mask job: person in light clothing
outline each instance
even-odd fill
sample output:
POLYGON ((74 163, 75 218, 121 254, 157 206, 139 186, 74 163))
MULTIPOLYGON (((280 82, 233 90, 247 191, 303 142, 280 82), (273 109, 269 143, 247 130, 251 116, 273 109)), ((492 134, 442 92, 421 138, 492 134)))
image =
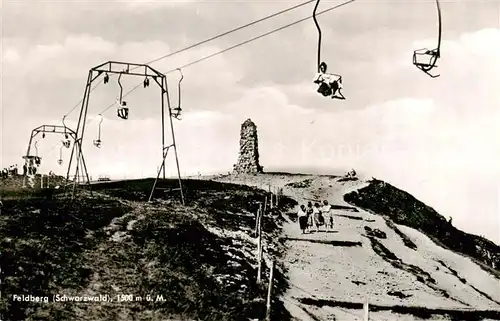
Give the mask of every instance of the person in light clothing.
POLYGON ((333 217, 331 209, 331 205, 329 205, 327 200, 325 200, 324 199, 322 208, 321 210, 324 216, 325 220, 325 224, 327 228, 332 229, 333 229, 333 217))
POLYGON ((308 226, 308 216, 306 211, 306 207, 305 205, 301 205, 298 212, 298 217, 299 227, 301 230, 303 235, 305 232, 308 226))
POLYGON ((331 96, 332 99, 340 99, 344 100, 345 98, 341 92, 342 87, 342 77, 339 75, 327 73, 327 66, 325 62, 322 62, 319 67, 319 71, 316 75, 313 82, 320 85, 317 91, 319 93, 326 97, 327 96, 331 96))
POLYGON ((311 202, 309 201, 306 208, 306 211, 308 219, 308 227, 309 231, 312 231, 314 226, 315 226, 313 211, 313 206, 311 202))
POLYGON ((313 215, 314 219, 313 219, 315 227, 316 227, 316 232, 318 232, 320 226, 324 225, 324 219, 321 212, 319 205, 319 203, 315 203, 314 207, 313 208, 313 215))

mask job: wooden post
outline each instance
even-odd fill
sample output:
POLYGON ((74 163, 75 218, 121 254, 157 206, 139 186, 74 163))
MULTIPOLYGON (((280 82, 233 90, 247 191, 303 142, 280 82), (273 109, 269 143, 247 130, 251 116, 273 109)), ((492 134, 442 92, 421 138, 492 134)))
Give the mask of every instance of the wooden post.
POLYGON ((255 234, 257 238, 258 235, 258 230, 260 217, 262 210, 262 205, 263 204, 259 203, 259 209, 257 210, 256 219, 255 234))
POLYGON ((258 250, 257 261, 258 267, 257 284, 258 284, 262 283, 261 282, 262 257, 262 213, 261 211, 259 217, 258 236, 258 250))
POLYGON ((270 209, 273 209, 273 194, 271 191, 270 196, 270 209))
POLYGON ((40 176, 41 178, 41 182, 40 180, 41 185, 41 189, 43 189, 43 174, 41 174, 40 176))
POLYGON ((262 231, 263 223, 263 220, 265 212, 263 211, 262 210, 260 214, 259 225, 259 235, 262 231))
POLYGON ((368 299, 366 299, 363 305, 364 313, 363 321, 369 321, 369 306, 368 299))
POLYGON ((266 195, 264 205, 264 209, 263 213, 265 214, 267 210, 267 197, 266 195))
POLYGON ((256 222, 255 231, 255 235, 257 238, 259 231, 259 226, 261 209, 260 207, 257 211, 256 216, 256 222))
POLYGON ((266 321, 270 321, 271 313, 271 298, 273 283, 273 275, 274 273, 275 261, 272 261, 272 263, 270 269, 269 283, 268 290, 266 308, 266 321))

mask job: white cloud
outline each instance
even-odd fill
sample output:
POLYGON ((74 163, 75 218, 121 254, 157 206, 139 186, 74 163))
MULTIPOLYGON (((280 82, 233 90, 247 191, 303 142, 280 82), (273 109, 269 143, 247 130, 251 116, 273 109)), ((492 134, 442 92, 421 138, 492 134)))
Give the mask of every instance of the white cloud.
POLYGON ((18 51, 12 48, 7 48, 2 54, 3 63, 15 63, 19 62, 20 58, 18 51))
POLYGON ((37 45, 24 52, 15 47, 9 48, 7 45, 6 52, 8 53, 14 51, 19 52, 19 58, 13 64, 6 66, 6 74, 11 80, 19 77, 24 79, 28 74, 32 80, 49 77, 66 79, 69 78, 80 78, 85 75, 88 70, 99 62, 98 57, 104 57, 113 53, 116 49, 116 45, 99 37, 95 37, 84 34, 80 35, 67 37, 63 42, 40 45, 37 45))
POLYGON ((139 9, 148 10, 152 10, 159 9, 167 7, 167 8, 171 7, 174 8, 188 4, 195 3, 199 0, 134 0, 132 1, 119 1, 124 4, 124 8, 129 9, 135 10, 139 9))
MULTIPOLYGON (((264 68, 259 65, 236 65, 224 54, 183 70, 185 78, 182 84, 184 119, 175 123, 182 172, 230 170, 237 157, 240 124, 249 117, 258 125, 262 165, 266 167, 357 167, 407 190, 446 215, 454 215, 456 224, 478 233, 499 234, 497 222, 493 223, 498 214, 497 198, 490 191, 494 185, 488 175, 498 176, 499 145, 493 137, 498 137, 499 104, 500 30, 487 29, 463 35, 455 40, 445 39, 437 70, 442 76, 436 79, 429 79, 410 64, 413 49, 434 45, 435 39, 416 42, 403 53, 383 53, 383 65, 368 69, 379 77, 364 83, 371 86, 361 93, 385 100, 359 110, 351 110, 357 97, 347 95, 348 100, 339 102, 318 97, 315 86, 307 79, 304 83, 288 86, 258 84, 253 88, 243 88, 240 82, 249 68, 264 68), (474 223, 467 217, 479 205, 481 219, 474 223), (388 94, 378 96, 379 90, 388 94)), ((121 60, 141 63, 165 55, 174 50, 169 43, 159 41, 118 43, 90 35, 73 35, 60 42, 37 46, 27 49, 13 43, 4 43, 3 56, 6 72, 12 83, 20 86, 26 79, 39 85, 48 85, 47 69, 54 80, 74 78, 75 82, 66 87, 82 89, 84 80, 89 68, 109 60, 121 60), (19 80, 7 73, 18 67, 24 74, 19 80)), ((97 120, 88 123, 85 141, 85 155, 91 174, 153 176, 161 158, 160 116, 146 113, 156 108, 156 97, 147 90, 139 90, 130 96, 131 118, 126 121, 117 119, 113 109, 105 114, 102 133, 103 147, 98 149, 91 145, 97 134, 97 120)), ((17 161, 25 150, 27 136, 11 137, 9 133, 28 131, 43 122, 51 124, 51 120, 30 119, 30 107, 49 112, 57 108, 39 92, 22 95, 6 86, 13 107, 9 109, 9 120, 3 119, 3 164, 17 161), (10 140, 5 144, 6 131, 10 140)), ((170 70, 221 50, 223 45, 211 44, 152 64, 159 71, 170 70)), ((93 92, 89 113, 97 113, 114 101, 118 87, 113 79, 111 86, 93 92)), ((382 60, 366 60, 366 50, 359 54, 362 63, 344 64, 347 94, 358 85, 351 73, 363 75, 363 71, 370 63, 377 64, 382 60)), ((158 1, 136 1, 125 5, 135 9, 182 5, 190 2, 158 1)), ((44 157, 48 166, 56 167, 60 142, 55 138, 51 154, 44 157)), ((177 99, 176 85, 179 75, 173 72, 168 78, 173 102, 177 99)), ((272 79, 277 82, 290 75, 284 74, 272 79)), ((126 83, 125 90, 142 80, 126 83)), ((167 173, 175 168, 169 159, 167 173)), ((68 99, 73 103, 82 97, 78 96, 68 99)), ((76 126, 74 119, 67 121, 72 127, 76 126)), ((66 90, 58 90, 62 100, 66 90)), ((275 63, 266 57, 266 62, 275 63)))
MULTIPOLYGON (((379 110, 372 108, 365 114, 374 120, 368 128, 375 132, 379 128, 377 139, 388 142, 384 150, 390 153, 377 153, 363 163, 376 177, 387 180, 408 191, 446 216, 453 216, 455 226, 477 234, 483 234, 500 243, 499 208, 497 190, 500 177, 500 143, 495 139, 500 133, 497 125, 500 120, 500 92, 497 87, 500 82, 500 55, 500 29, 487 29, 464 34, 454 40, 444 40, 442 47, 442 57, 438 62, 437 72, 441 74, 441 78, 431 79, 410 73, 407 56, 401 58, 398 73, 404 72, 415 79, 406 80, 415 85, 417 99, 412 104, 410 100, 391 102, 393 108, 387 106, 379 110), (400 125, 381 128, 377 126, 377 119, 386 119, 382 123, 400 125)), ((433 41, 414 43, 414 48, 418 48, 433 41)), ((360 120, 368 120, 361 115, 355 122, 361 126, 360 120)))

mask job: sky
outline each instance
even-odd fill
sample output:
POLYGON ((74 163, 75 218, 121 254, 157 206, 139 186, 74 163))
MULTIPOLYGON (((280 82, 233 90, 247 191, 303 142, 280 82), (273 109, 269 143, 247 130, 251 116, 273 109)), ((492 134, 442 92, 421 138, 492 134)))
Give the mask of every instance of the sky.
MULTIPOLYGON (((181 93, 182 120, 174 120, 181 172, 185 174, 228 172, 237 160, 240 124, 250 117, 258 126, 260 161, 265 169, 291 168, 333 172, 354 168, 407 191, 446 217, 453 217, 453 224, 462 230, 484 236, 500 245, 500 144, 498 140, 500 115, 500 0, 478 1, 441 1, 443 33, 440 57, 436 71, 441 77, 432 79, 412 65, 413 49, 437 47, 437 13, 434 1, 414 0, 399 1, 358 0, 318 17, 323 36, 321 54, 330 71, 343 76, 345 102, 320 96, 312 82, 316 69, 318 34, 312 18, 303 22, 183 69, 181 93)), ((62 117, 67 114, 66 125, 76 127, 89 69, 110 60, 143 63, 300 3, 296 0, 280 1, 94 1, 4 1, 1 8, 1 124, 0 167, 23 163, 32 129, 44 124, 62 125, 62 117)), ((91 92, 83 150, 90 176, 108 175, 114 178, 153 177, 161 161, 161 95, 158 87, 139 88, 125 98, 131 111, 128 120, 119 119, 113 106, 104 113, 101 128, 102 148, 91 145, 98 135, 100 114, 120 95, 115 76, 107 85, 100 84, 91 92)), ((157 71, 166 72, 312 14, 314 2, 269 20, 152 64, 157 71)), ((62 135, 49 134, 30 151, 42 157, 41 172, 66 173, 70 150, 61 146, 62 135)), ((171 105, 177 107, 179 72, 167 73, 171 105)), ((123 76, 122 82, 125 92, 143 81, 141 77, 123 76)), ((319 12, 342 1, 324 0, 319 3, 319 12)), ((172 155, 167 159, 167 175, 176 173, 172 155)))

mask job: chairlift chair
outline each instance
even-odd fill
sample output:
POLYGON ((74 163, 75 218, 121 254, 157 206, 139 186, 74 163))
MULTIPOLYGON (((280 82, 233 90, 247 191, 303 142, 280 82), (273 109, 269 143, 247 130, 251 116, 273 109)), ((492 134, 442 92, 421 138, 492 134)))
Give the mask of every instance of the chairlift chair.
MULTIPOLYGON (((120 87, 120 96, 118 101, 117 102, 119 107, 117 109, 117 116, 122 119, 126 120, 128 119, 129 109, 127 106, 126 102, 122 100, 123 96, 123 88, 121 82, 121 78, 122 74, 121 72, 118 78, 118 83, 120 87)), ((123 72, 128 72, 128 70, 127 70, 123 72)))
POLYGON ((180 68, 177 68, 181 75, 181 77, 178 83, 178 106, 174 108, 171 108, 171 116, 179 120, 181 120, 181 114, 182 110, 181 105, 181 83, 184 77, 182 72, 180 68))
POLYGON ((317 63, 317 75, 314 80, 314 83, 319 84, 317 92, 321 94, 326 97, 330 96, 333 99, 340 99, 344 100, 345 98, 341 92, 342 86, 342 76, 334 74, 326 73, 327 69, 326 63, 321 61, 321 47, 322 33, 316 17, 316 13, 320 0, 317 0, 313 12, 313 19, 315 24, 318 31, 317 63))
POLYGON ((98 137, 97 139, 93 141, 94 146, 97 146, 95 147, 100 148, 102 144, 101 137, 101 125, 103 121, 103 118, 101 114, 98 115, 102 118, 101 119, 99 123, 98 132, 98 137))
POLYGON ((127 105, 125 101, 122 101, 121 104, 121 108, 120 106, 117 110, 117 116, 121 118, 122 119, 126 120, 128 119, 129 109, 130 108, 126 107, 127 105))
POLYGON ((430 50, 426 48, 415 50, 413 56, 413 64, 418 68, 433 78, 439 77, 439 74, 431 74, 430 71, 436 67, 437 59, 440 58, 440 51, 442 28, 441 10, 440 7, 439 0, 436 0, 436 4, 438 13, 438 44, 436 49, 430 50))
POLYGON ((60 156, 58 160, 57 161, 58 164, 61 165, 62 165, 63 162, 62 157, 62 149, 65 145, 64 143, 66 142, 63 142, 63 144, 60 148, 60 156))
POLYGON ((66 139, 70 138, 69 137, 69 136, 66 130, 67 127, 65 123, 65 119, 67 116, 66 114, 64 117, 63 115, 62 123, 64 127, 64 134, 66 139))

